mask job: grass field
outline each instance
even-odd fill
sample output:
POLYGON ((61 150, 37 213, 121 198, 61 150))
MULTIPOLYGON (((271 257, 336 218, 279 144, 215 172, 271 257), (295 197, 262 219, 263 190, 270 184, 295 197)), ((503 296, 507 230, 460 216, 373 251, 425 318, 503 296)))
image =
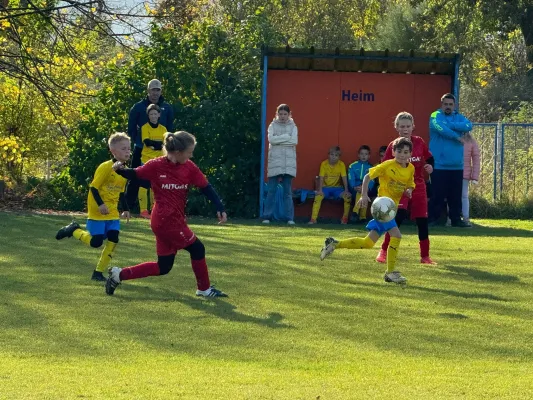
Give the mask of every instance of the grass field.
MULTIPOLYGON (((478 226, 468 230, 442 228, 432 231, 432 255, 439 266, 418 265, 418 240, 413 226, 405 227, 398 268, 410 280, 407 289, 381 281, 384 267, 373 262, 377 250, 337 251, 323 263, 317 258, 325 236, 346 237, 363 234, 363 228, 328 225, 309 227, 265 226, 249 221, 234 221, 222 227, 209 220, 191 219, 192 228, 205 244, 213 283, 230 295, 229 299, 205 300, 194 297, 195 284, 187 253, 179 254, 170 275, 125 282, 113 296, 105 296, 103 286, 88 280, 100 253, 72 239, 54 240, 56 230, 71 220, 66 216, 0 214, 0 399, 433 399, 532 399, 533 393, 533 271, 531 267, 531 222, 477 220, 478 226)), ((123 266, 154 258, 154 240, 147 221, 135 220, 124 226, 114 264, 123 266)))

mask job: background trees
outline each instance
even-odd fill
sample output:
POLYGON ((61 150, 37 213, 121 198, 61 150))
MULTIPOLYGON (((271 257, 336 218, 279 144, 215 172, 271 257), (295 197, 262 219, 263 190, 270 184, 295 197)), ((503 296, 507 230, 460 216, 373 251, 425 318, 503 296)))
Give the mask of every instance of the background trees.
MULTIPOLYGON (((260 45, 329 48, 356 48, 401 50, 454 51, 462 53, 461 85, 462 110, 476 121, 527 120, 533 107, 533 2, 529 0, 506 1, 460 0, 243 0, 163 0, 152 3, 135 2, 129 7, 113 8, 115 3, 99 0, 57 2, 52 0, 1 0, 0 8, 0 139, 14 140, 24 149, 16 168, 1 167, 0 172, 12 182, 24 182, 28 176, 52 177, 47 184, 31 179, 32 187, 49 188, 42 192, 61 198, 50 202, 64 208, 83 207, 86 187, 95 166, 108 156, 104 141, 111 131, 126 129, 128 108, 142 97, 148 80, 156 76, 164 82, 164 95, 176 108, 177 126, 195 133, 201 144, 194 157, 233 208, 233 214, 252 216, 256 212, 259 164, 260 45)), ((206 212, 204 200, 199 196, 190 202, 191 212, 206 212)))

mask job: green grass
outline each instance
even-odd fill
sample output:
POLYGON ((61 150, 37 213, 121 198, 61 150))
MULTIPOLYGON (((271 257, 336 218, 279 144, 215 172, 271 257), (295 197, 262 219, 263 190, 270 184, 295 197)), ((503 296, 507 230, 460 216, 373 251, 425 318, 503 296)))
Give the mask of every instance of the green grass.
MULTIPOLYGON (((65 216, 0 214, 0 399, 479 399, 530 399, 533 392, 533 271, 531 267, 531 222, 475 220, 479 225, 470 230, 439 228, 432 232, 432 255, 439 266, 418 265, 418 240, 413 226, 405 227, 397 268, 410 280, 407 289, 381 281, 384 267, 373 262, 377 250, 337 251, 321 264, 317 255, 326 235, 345 237, 364 234, 361 227, 327 225, 286 227, 239 220, 221 227, 208 220, 192 219, 191 226, 206 246, 212 281, 231 296, 227 299, 210 301, 194 297, 195 284, 187 253, 179 253, 170 275, 123 283, 112 297, 104 294, 103 287, 88 280, 100 253, 72 239, 55 242, 55 231, 70 220, 65 216)), ((154 258, 154 239, 146 221, 136 220, 124 226, 115 260, 122 267, 154 258)))

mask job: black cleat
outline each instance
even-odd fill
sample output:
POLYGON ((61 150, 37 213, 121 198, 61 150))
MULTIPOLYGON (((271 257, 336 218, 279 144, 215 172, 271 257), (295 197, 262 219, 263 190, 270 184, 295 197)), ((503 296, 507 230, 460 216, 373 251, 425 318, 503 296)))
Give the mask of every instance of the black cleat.
POLYGON ((101 282, 106 282, 107 280, 104 276, 102 272, 94 270, 92 275, 91 280, 101 282))
POLYGON ((72 237, 73 233, 76 229, 80 229, 80 225, 76 222, 74 221, 68 225, 63 227, 57 232, 56 237, 57 241, 67 237, 72 237))
POLYGON ((120 284, 120 276, 121 268, 116 267, 112 267, 108 269, 109 273, 109 276, 106 282, 105 288, 106 294, 111 295, 113 295, 115 290, 120 284))

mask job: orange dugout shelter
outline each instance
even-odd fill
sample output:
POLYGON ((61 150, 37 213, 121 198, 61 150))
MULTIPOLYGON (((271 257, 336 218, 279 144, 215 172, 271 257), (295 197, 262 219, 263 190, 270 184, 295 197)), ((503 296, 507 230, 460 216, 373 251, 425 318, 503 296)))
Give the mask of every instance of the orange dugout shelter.
MULTIPOLYGON (((379 162, 379 147, 389 143, 398 136, 393 126, 394 117, 401 111, 411 112, 415 120, 415 134, 428 141, 430 114, 440 107, 440 96, 451 91, 458 98, 459 85, 458 76, 460 59, 458 54, 442 53, 371 51, 360 50, 356 51, 301 49, 285 48, 264 48, 262 60, 263 79, 262 86, 262 141, 261 182, 265 182, 268 147, 267 128, 274 117, 277 106, 284 103, 289 105, 299 133, 297 151, 297 175, 293 182, 293 189, 313 190, 321 162, 327 158, 328 148, 338 144, 342 151, 342 159, 347 166, 357 159, 358 149, 363 143, 371 147, 371 164, 379 162)), ((295 216, 309 215, 309 207, 296 207, 295 216)), ((263 207, 264 185, 260 185, 260 216, 263 207)), ((321 215, 328 217, 327 208, 323 208, 321 215)))

